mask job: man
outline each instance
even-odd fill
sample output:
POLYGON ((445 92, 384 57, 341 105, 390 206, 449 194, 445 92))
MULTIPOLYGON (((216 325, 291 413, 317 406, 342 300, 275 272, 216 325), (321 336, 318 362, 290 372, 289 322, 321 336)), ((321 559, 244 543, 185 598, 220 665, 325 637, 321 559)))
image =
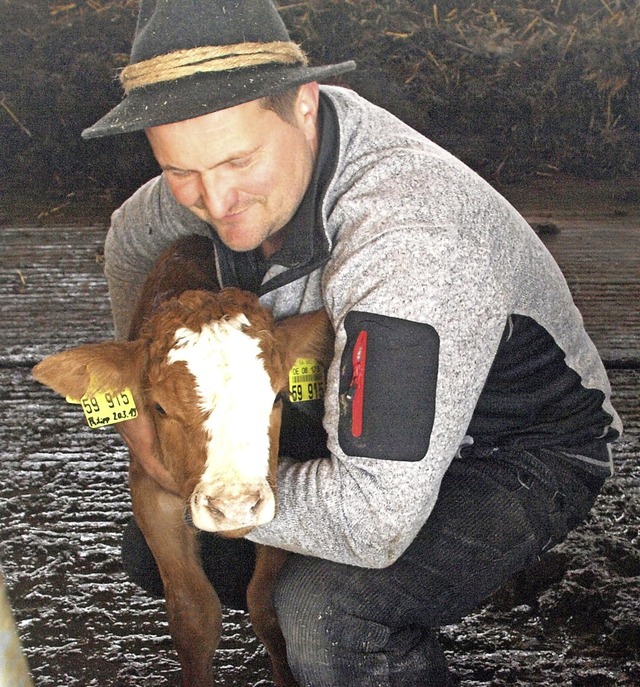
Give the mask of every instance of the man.
MULTIPOLYGON (((603 367, 555 263, 525 221, 499 194, 459 161, 387 113, 346 89, 316 85, 318 80, 353 68, 352 62, 310 69, 268 0, 232 3, 221 0, 142 0, 130 65, 122 74, 127 98, 83 135, 93 137, 144 129, 163 174, 145 185, 115 213, 106 244, 106 269, 117 335, 126 338, 137 295, 154 260, 175 238, 192 233, 212 236, 220 284, 253 290, 278 318, 326 306, 336 332, 335 357, 328 373, 322 432, 318 418, 301 405, 287 409, 278 489, 280 510, 272 522, 253 531, 248 539, 293 551, 278 580, 273 599, 287 642, 291 668, 302 686, 448 685, 448 670, 436 637, 437 628, 458 620, 585 519, 611 467, 610 444, 621 430, 603 367)), ((233 588, 216 587, 226 603, 237 603, 252 559, 246 544, 203 538, 203 547, 225 548, 233 588)), ((150 590, 161 591, 142 537, 133 525, 125 536, 125 562, 133 577, 150 590)), ((141 420, 124 424, 122 434, 151 475, 171 488, 170 479, 151 451, 152 429, 141 420)))

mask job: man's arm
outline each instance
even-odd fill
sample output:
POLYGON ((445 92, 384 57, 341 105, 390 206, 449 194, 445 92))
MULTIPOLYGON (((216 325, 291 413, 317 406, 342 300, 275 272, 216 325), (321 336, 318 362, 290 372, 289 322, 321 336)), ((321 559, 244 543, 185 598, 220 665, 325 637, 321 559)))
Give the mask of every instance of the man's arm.
POLYGON ((362 567, 384 567, 394 562, 408 546, 433 509, 443 475, 462 442, 501 338, 509 308, 506 284, 499 284, 496 275, 508 272, 476 251, 474 243, 461 239, 461 229, 453 223, 447 226, 421 226, 368 234, 355 245, 345 245, 325 270, 325 300, 336 329, 336 354, 329 371, 324 423, 329 437, 330 457, 301 463, 285 459, 281 461, 278 484, 278 514, 272 522, 253 531, 247 538, 257 542, 362 567), (365 388, 363 434, 369 431, 383 451, 356 448, 341 438, 341 427, 350 422, 346 393, 353 378, 353 354, 361 327, 351 327, 349 317, 357 324, 361 315, 374 321, 401 321, 392 325, 402 334, 398 348, 386 347, 376 331, 369 330, 367 367, 379 353, 378 369, 391 371, 375 389, 365 388), (407 344, 414 335, 423 354, 422 368, 402 369, 407 344), (390 414, 377 412, 367 420, 367 407, 392 407, 406 422, 396 423, 390 414), (408 456, 405 435, 406 428, 416 436, 422 431, 426 436, 415 442, 408 456))
POLYGON ((150 180, 113 213, 110 227, 105 243, 105 274, 108 284, 116 339, 127 339, 131 320, 147 276, 156 261, 168 246, 179 238, 191 234, 210 236, 210 227, 175 201, 162 176, 150 180))

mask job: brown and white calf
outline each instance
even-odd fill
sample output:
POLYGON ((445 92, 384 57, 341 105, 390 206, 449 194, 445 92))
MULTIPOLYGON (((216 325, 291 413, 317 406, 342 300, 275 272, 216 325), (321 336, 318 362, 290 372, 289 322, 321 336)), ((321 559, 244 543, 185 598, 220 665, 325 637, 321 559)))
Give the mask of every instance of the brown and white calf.
MULTIPOLYGON (((280 394, 288 390, 288 373, 297 357, 315 358, 327 365, 333 353, 333 334, 324 310, 276 322, 253 294, 235 289, 217 289, 210 241, 199 236, 180 240, 165 253, 149 276, 135 316, 129 341, 85 345, 46 358, 34 368, 34 377, 64 396, 76 398, 100 391, 118 392, 130 387, 141 417, 133 422, 151 422, 155 430, 154 451, 158 465, 143 464, 131 453, 129 479, 134 515, 155 557, 163 580, 171 633, 181 663, 184 687, 207 687, 213 684, 212 659, 222 631, 220 601, 201 568, 194 528, 184 519, 187 510, 194 527, 235 538, 272 519, 276 510, 276 475, 282 405, 280 394)), ((269 600, 271 589, 287 554, 274 548, 258 546, 256 568, 246 597, 254 629, 270 653, 276 685, 290 687, 296 684, 287 664, 285 643, 269 600)))

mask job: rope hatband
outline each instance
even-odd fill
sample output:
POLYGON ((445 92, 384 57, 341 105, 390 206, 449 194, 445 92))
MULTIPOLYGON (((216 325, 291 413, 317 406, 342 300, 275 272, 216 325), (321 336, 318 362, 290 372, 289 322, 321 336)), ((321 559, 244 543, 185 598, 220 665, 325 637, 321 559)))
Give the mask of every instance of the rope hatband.
POLYGON ((120 80, 127 94, 137 88, 165 81, 173 80, 200 72, 217 72, 268 64, 297 64, 307 65, 307 56, 295 43, 289 42, 277 41, 266 43, 253 42, 224 46, 210 46, 181 50, 159 56, 140 62, 131 64, 124 68, 120 74, 120 80))

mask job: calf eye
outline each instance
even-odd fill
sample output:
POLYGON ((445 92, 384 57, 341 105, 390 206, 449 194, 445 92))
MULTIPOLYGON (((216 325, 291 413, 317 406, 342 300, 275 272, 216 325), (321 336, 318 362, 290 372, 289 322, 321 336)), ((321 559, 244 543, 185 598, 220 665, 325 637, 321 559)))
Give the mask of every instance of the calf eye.
POLYGON ((155 403, 154 408, 157 413, 162 416, 166 416, 166 412, 162 406, 158 403, 155 403))

